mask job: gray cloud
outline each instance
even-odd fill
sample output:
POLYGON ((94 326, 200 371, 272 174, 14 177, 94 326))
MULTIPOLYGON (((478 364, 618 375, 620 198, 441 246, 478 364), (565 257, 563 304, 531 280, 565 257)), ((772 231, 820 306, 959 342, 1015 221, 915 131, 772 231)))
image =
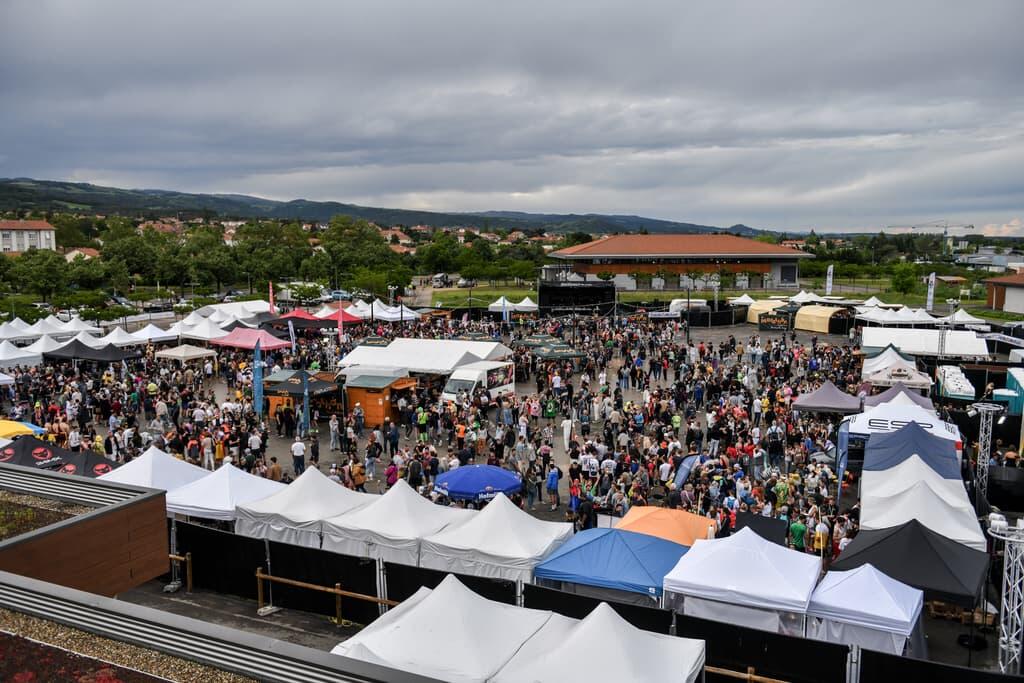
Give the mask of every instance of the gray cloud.
POLYGON ((246 193, 449 210, 501 209, 633 213, 719 224, 745 223, 772 228, 860 228, 944 218, 991 226, 992 232, 1017 233, 1024 210, 1024 74, 1023 5, 1012 1, 937 7, 932 3, 596 2, 592 0, 503 3, 385 1, 377 2, 180 2, 161 7, 138 2, 5 2, 0 11, 0 174, 73 179, 129 186, 246 193))

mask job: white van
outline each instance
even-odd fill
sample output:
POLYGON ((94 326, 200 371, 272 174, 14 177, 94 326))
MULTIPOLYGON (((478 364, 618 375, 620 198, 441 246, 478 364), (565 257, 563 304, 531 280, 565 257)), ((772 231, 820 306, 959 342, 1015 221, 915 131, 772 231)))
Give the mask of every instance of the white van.
POLYGON ((442 391, 441 398, 443 402, 450 402, 455 401, 459 394, 463 392, 471 397, 479 387, 485 387, 492 399, 515 392, 515 368, 513 362, 491 361, 480 361, 461 366, 452 372, 442 391))

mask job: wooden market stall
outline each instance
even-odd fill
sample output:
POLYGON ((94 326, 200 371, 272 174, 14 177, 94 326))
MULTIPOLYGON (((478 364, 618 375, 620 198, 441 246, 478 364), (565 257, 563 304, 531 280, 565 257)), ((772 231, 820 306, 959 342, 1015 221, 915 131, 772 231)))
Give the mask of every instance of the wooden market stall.
POLYGON ((363 375, 352 377, 348 377, 344 385, 349 409, 353 409, 357 403, 361 404, 367 425, 383 424, 385 417, 397 422, 399 416, 397 408, 398 392, 416 388, 417 382, 416 378, 372 375, 363 375))

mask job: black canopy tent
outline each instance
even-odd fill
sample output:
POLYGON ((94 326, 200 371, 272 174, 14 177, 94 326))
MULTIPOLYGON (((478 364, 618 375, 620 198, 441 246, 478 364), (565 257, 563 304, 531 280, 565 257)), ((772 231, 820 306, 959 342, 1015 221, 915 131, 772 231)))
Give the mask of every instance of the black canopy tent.
POLYGON ((140 357, 141 352, 117 347, 111 344, 98 348, 93 348, 76 339, 55 350, 43 354, 45 358, 60 360, 80 360, 98 362, 117 362, 140 357))
MULTIPOLYGON (((319 319, 310 319, 299 317, 284 317, 272 318, 261 322, 260 327, 263 329, 275 328, 287 330, 289 322, 295 330, 303 329, 323 329, 336 328, 338 323, 335 317, 319 319)), ((277 336, 281 335, 271 330, 277 336)))
POLYGON ((0 462, 40 469, 49 469, 65 473, 89 477, 97 477, 116 468, 117 463, 91 451, 74 452, 37 439, 29 434, 19 437, 0 450, 0 462))
POLYGON ((988 567, 988 555, 933 532, 915 519, 899 526, 876 530, 861 531, 842 552, 831 568, 837 571, 851 570, 868 563, 892 578, 922 590, 926 600, 938 600, 973 608, 981 595, 988 567))
POLYGON ((813 391, 799 396, 792 404, 792 409, 804 412, 819 412, 849 414, 862 412, 861 401, 858 397, 843 392, 830 381, 826 381, 819 387, 813 391))
POLYGON ((782 546, 787 547, 788 526, 785 520, 765 516, 748 512, 737 512, 736 517, 736 523, 734 532, 738 532, 741 528, 748 527, 764 539, 782 546))
POLYGON ((300 396, 304 394, 303 380, 305 376, 309 395, 314 396, 338 390, 337 384, 322 380, 310 374, 304 370, 296 371, 289 379, 270 385, 264 390, 268 393, 277 394, 285 393, 294 396, 300 396))

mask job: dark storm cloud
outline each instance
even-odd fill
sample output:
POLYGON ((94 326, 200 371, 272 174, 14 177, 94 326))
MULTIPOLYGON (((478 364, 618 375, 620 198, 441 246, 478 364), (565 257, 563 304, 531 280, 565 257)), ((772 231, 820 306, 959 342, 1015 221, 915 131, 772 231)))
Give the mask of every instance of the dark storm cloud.
POLYGON ((741 222, 766 227, 868 227, 940 217, 1017 229, 1024 210, 1024 81, 1021 3, 767 3, 442 2, 189 2, 6 2, 0 10, 0 173, 202 191, 246 192, 281 198, 301 197, 450 210, 503 209, 637 213, 720 224, 741 222))

